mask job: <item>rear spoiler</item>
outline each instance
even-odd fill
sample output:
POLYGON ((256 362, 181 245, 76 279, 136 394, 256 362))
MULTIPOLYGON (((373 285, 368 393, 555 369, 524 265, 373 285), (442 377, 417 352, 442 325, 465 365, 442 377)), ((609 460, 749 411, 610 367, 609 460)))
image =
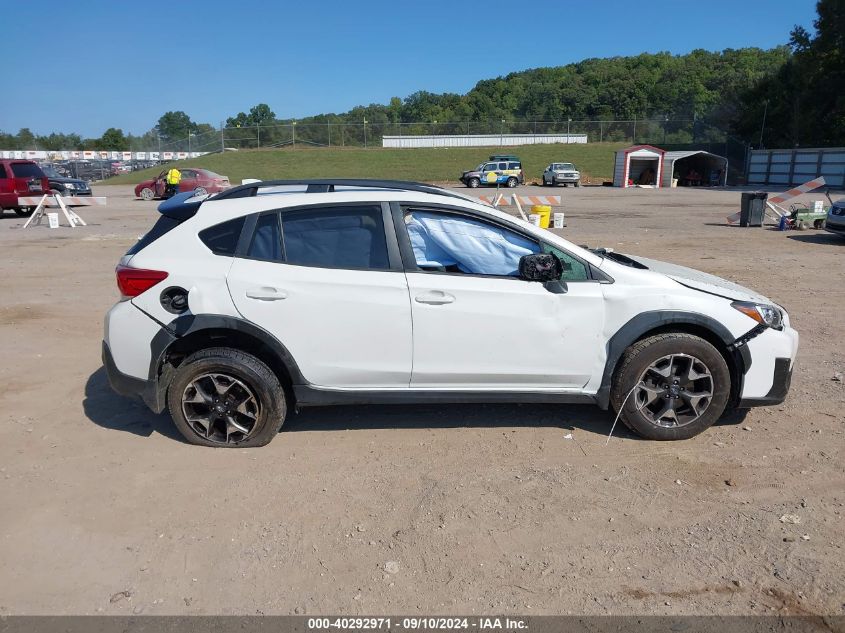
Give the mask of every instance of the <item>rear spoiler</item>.
POLYGON ((194 191, 190 191, 176 194, 170 198, 162 202, 158 207, 158 211, 163 215, 181 222, 193 217, 197 212, 199 208, 206 198, 206 196, 195 196, 194 191))

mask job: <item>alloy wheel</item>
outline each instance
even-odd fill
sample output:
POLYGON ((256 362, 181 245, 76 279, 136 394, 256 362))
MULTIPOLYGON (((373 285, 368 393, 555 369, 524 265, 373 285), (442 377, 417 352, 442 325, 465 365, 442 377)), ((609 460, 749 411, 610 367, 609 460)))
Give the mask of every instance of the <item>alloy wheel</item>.
POLYGON ((240 442, 249 437, 255 428, 260 411, 259 402, 252 389, 241 380, 228 374, 216 372, 202 374, 193 379, 186 387, 181 398, 182 411, 187 422, 196 433, 207 440, 224 444, 240 442))
POLYGON ((657 359, 642 373, 638 382, 634 389, 635 405, 637 409, 648 421, 657 426, 672 428, 682 427, 692 423, 702 416, 712 401, 714 390, 714 382, 709 368, 699 359, 693 356, 684 354, 671 354, 657 359))

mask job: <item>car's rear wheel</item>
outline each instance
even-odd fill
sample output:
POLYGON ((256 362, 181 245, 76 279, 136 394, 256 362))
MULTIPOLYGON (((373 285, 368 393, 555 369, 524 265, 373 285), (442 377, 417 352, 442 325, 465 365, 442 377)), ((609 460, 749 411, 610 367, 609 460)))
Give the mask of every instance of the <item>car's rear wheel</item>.
POLYGON ((20 217, 26 217, 31 215, 34 211, 35 207, 30 206, 28 207, 14 208, 15 213, 20 217))
POLYGON ((480 182, 479 178, 473 177, 468 179, 467 183, 467 187, 472 188, 478 188, 480 184, 480 182))
POLYGON ((826 221, 823 219, 819 219, 814 222, 814 228, 819 230, 824 229, 826 225, 826 221))
POLYGON ((230 348, 210 348, 191 355, 178 368, 168 390, 168 406, 175 424, 188 442, 196 445, 236 448, 263 446, 273 439, 284 422, 287 408, 284 390, 277 377, 261 360, 249 354, 230 348))
POLYGON ((712 425, 722 414, 727 404, 731 388, 730 372, 724 358, 715 347, 702 338, 687 333, 667 333, 646 338, 632 345, 622 357, 612 386, 611 402, 625 424, 634 431, 647 439, 660 440, 687 439, 700 433, 712 425))
POLYGON ((144 187, 140 192, 140 198, 146 201, 150 201, 154 199, 155 195, 154 190, 148 187, 144 187))
POLYGON ((515 188, 518 184, 518 179, 514 177, 509 177, 506 182, 507 187, 510 188, 515 188))

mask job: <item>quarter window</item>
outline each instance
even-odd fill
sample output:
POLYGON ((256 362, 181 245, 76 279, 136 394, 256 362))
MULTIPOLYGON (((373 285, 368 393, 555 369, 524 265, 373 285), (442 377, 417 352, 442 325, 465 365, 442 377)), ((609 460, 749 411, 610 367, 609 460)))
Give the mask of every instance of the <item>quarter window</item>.
POLYGON ((228 256, 234 255, 244 222, 244 216, 236 219, 227 221, 208 228, 199 232, 199 236, 201 240, 214 254, 228 256))
POLYGON ((494 224, 458 214, 417 210, 406 212, 405 222, 417 265, 420 270, 496 276, 518 276, 519 259, 524 255, 540 253, 539 243, 518 233, 494 224))
POLYGON ((281 216, 285 260, 288 264, 332 268, 388 270, 389 264, 382 210, 380 206, 374 206, 328 207, 312 210, 283 212, 281 216))

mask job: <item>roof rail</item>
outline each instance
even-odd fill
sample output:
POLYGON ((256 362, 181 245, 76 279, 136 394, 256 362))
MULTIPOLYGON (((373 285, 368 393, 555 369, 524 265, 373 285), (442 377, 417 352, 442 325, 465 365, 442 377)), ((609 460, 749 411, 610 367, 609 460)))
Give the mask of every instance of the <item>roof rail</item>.
POLYGON ((349 187, 357 187, 369 189, 384 189, 402 191, 410 191, 440 195, 458 198, 466 200, 466 196, 441 187, 409 181, 367 179, 304 179, 300 180, 272 180, 255 182, 236 186, 213 195, 209 199, 216 200, 257 196, 260 189, 291 185, 307 185, 306 193, 319 193, 334 192, 336 186, 349 187))

